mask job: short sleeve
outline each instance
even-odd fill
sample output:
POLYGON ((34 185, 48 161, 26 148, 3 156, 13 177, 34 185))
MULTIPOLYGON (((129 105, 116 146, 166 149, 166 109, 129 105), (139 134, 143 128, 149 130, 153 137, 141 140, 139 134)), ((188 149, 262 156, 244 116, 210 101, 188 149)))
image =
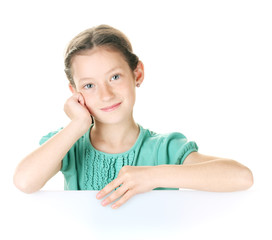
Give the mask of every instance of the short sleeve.
POLYGON ((53 131, 49 133, 41 138, 39 144, 41 145, 51 138, 53 136, 59 132, 62 128, 58 129, 57 131, 53 131))
POLYGON ((179 133, 170 133, 172 134, 164 135, 164 136, 161 141, 160 146, 158 153, 158 164, 173 164, 178 165, 183 164, 184 161, 188 155, 192 152, 197 152, 198 148, 197 144, 193 141, 188 141, 186 137, 183 134, 179 133))

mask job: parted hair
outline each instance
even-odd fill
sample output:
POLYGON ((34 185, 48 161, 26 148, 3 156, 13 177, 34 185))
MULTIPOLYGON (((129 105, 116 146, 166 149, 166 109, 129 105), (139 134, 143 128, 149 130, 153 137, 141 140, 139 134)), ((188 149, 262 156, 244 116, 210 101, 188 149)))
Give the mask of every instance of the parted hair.
POLYGON ((71 85, 75 88, 75 84, 73 78, 72 67, 72 63, 73 57, 85 51, 90 50, 96 47, 105 47, 110 49, 119 51, 123 56, 132 71, 136 69, 139 60, 137 56, 133 53, 132 46, 130 42, 126 36, 120 31, 108 25, 100 25, 95 27, 87 29, 83 31, 73 38, 68 45, 65 54, 64 65, 65 63, 65 72, 68 79, 71 85))

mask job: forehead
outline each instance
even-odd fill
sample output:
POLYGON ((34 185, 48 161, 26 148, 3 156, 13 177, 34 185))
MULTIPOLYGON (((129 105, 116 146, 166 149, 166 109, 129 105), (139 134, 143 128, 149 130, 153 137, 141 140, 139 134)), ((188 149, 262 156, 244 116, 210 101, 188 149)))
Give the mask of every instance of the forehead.
POLYGON ((98 48, 98 47, 93 49, 84 51, 74 57, 72 61, 72 65, 73 77, 77 79, 84 77, 93 77, 93 75, 97 75, 104 74, 114 67, 120 67, 126 70, 129 70, 129 67, 123 56, 119 51, 106 48, 98 48))

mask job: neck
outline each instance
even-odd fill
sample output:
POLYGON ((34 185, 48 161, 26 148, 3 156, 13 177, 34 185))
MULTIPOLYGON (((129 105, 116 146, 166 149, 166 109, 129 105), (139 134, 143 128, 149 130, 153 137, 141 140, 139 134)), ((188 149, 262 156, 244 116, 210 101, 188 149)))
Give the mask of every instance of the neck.
POLYGON ((124 152, 128 150, 133 146, 137 139, 139 134, 139 128, 133 119, 130 121, 114 124, 104 124, 100 122, 95 122, 90 133, 90 138, 93 146, 98 150, 103 152, 112 153, 119 153, 124 152))

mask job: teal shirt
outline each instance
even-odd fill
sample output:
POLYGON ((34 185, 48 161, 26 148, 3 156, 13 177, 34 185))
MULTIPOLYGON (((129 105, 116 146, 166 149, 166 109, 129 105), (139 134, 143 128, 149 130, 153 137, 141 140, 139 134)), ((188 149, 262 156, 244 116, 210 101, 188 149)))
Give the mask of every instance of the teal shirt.
MULTIPOLYGON (((96 150, 92 145, 90 139, 90 133, 92 126, 72 147, 63 159, 61 171, 63 174, 65 179, 64 190, 100 190, 117 177, 120 170, 124 165, 137 166, 154 166, 168 164, 177 165, 182 164, 185 159, 190 153, 199 150, 195 142, 188 142, 186 138, 183 134, 176 132, 168 134, 158 134, 148 130, 139 125, 140 131, 137 140, 130 150, 122 153, 114 154, 109 154, 96 150)), ((47 140, 61 130, 51 132, 40 140, 40 144, 44 143, 47 140)), ((165 188, 156 188, 159 189, 167 189, 165 188)))

